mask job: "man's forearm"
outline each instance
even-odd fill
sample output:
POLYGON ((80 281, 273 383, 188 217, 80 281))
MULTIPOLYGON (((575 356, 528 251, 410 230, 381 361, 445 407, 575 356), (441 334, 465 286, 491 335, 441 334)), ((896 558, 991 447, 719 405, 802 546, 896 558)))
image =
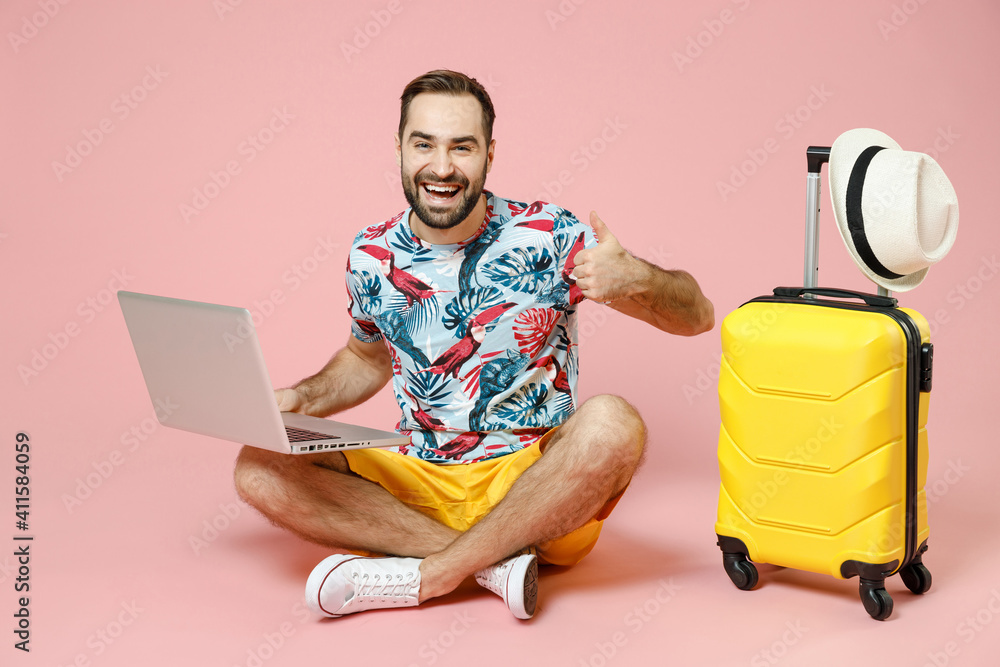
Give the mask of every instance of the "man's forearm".
POLYGON ((391 361, 387 352, 384 356, 360 355, 349 344, 335 354, 322 370, 314 375, 304 379, 293 387, 300 395, 303 401, 299 411, 314 416, 325 417, 358 405, 375 395, 388 381, 392 375, 391 361))
POLYGON ((710 330, 714 325, 714 307, 703 294, 698 284, 690 274, 681 270, 664 270, 640 258, 632 257, 637 263, 639 279, 635 282, 635 291, 627 298, 608 304, 619 311, 647 322, 669 333, 690 336, 710 330))
POLYGON ((714 308, 691 275, 684 271, 667 271, 634 256, 625 250, 596 213, 591 211, 590 221, 598 240, 598 245, 576 252, 574 265, 570 274, 585 298, 604 303, 625 314, 644 321, 669 333, 690 336, 710 330, 714 325, 714 308))

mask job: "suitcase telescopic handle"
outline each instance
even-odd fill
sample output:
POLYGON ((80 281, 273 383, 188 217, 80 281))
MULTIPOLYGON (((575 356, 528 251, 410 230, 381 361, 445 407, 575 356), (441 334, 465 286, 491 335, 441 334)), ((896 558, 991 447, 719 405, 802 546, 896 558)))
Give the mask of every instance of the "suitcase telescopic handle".
POLYGON ((841 289, 831 288, 787 287, 778 287, 773 290, 775 296, 784 297, 800 297, 806 295, 815 295, 836 298, 862 299, 867 305, 878 307, 891 308, 896 307, 898 301, 892 297, 841 289))
POLYGON ((822 164, 827 163, 829 159, 831 148, 827 147, 809 146, 807 150, 808 173, 820 173, 822 164))
POLYGON ((820 187, 821 168, 823 164, 829 161, 831 147, 809 146, 806 151, 808 171, 807 178, 807 190, 803 286, 812 288, 818 286, 818 253, 819 231, 820 187))
MULTIPOLYGON (((830 161, 831 147, 817 146, 808 146, 806 152, 808 172, 807 177, 807 195, 803 286, 810 288, 818 287, 818 259, 820 198, 821 192, 820 183, 822 165, 830 161)), ((878 286, 878 295, 884 297, 891 297, 890 291, 884 287, 878 286)))

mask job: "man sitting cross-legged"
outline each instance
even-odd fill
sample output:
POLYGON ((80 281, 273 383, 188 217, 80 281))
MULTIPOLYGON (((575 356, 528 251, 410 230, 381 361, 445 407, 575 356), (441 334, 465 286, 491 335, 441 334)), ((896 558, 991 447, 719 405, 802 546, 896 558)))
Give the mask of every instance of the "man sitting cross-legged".
POLYGON ((531 618, 537 600, 537 563, 575 564, 593 548, 602 526, 642 459, 646 430, 639 413, 621 397, 600 394, 580 403, 577 396, 577 306, 587 297, 674 334, 695 335, 713 327, 713 308, 689 273, 661 269, 626 252, 598 216, 592 213, 589 227, 556 205, 505 200, 483 189, 494 155, 492 101, 476 80, 448 70, 418 76, 403 92, 396 152, 409 209, 387 221, 360 231, 350 251, 347 274, 352 331, 347 343, 321 371, 291 388, 275 390, 280 409, 324 417, 364 402, 391 380, 402 414, 398 427, 412 442, 398 451, 370 449, 292 457, 250 447, 242 449, 234 472, 239 495, 276 524, 325 547, 390 556, 332 555, 319 564, 306 582, 307 603, 318 613, 334 616, 376 608, 413 605, 450 592, 469 576, 502 597, 517 618, 531 618))

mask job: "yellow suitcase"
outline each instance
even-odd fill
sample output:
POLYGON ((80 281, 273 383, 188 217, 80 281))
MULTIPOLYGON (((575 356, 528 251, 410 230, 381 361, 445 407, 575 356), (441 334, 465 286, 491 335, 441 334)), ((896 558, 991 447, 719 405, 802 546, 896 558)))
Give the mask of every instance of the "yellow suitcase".
MULTIPOLYGON (((919 594, 929 589, 932 577, 920 558, 927 548, 928 531, 926 509, 927 416, 933 354, 927 321, 917 312, 899 307, 891 296, 810 287, 774 289, 774 294, 755 298, 729 314, 722 323, 722 357, 719 387, 721 425, 718 450, 721 484, 716 530, 726 572, 738 589, 751 590, 759 581, 755 561, 844 577, 860 576, 860 596, 868 614, 881 621, 891 614, 893 603, 883 584, 886 577, 899 573, 908 589, 919 594)), ((810 147, 809 202, 818 202, 819 171, 829 149, 810 147)), ((808 206, 807 236, 814 239, 819 207, 808 206)), ((807 243, 806 283, 815 275, 815 250, 807 243)))

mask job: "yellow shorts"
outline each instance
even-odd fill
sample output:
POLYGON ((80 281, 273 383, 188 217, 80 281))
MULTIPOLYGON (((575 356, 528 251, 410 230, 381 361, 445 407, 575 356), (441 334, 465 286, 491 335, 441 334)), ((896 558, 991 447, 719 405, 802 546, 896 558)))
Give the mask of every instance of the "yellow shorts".
MULTIPOLYGON (((352 471, 362 477, 381 486, 407 505, 456 530, 465 531, 485 516, 502 499, 519 476, 539 458, 554 428, 532 445, 515 453, 489 460, 467 464, 440 465, 381 449, 365 449, 343 452, 352 471)), ((620 494, 605 505, 597 516, 570 533, 538 547, 539 563, 568 566, 576 564, 592 550, 600 534, 603 523, 619 500, 620 494)))

